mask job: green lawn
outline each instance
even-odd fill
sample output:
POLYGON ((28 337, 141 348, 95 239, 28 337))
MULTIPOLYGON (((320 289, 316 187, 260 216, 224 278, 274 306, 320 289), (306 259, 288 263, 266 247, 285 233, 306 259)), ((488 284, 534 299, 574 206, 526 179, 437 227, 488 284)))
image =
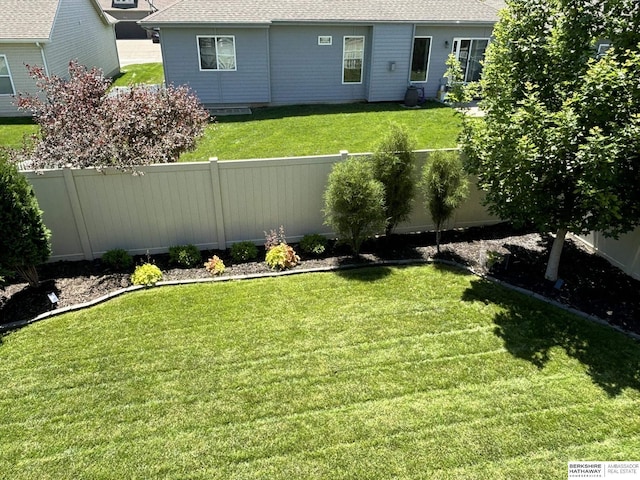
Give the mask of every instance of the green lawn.
POLYGON ((38 127, 34 124, 30 118, 0 118, 0 147, 18 148, 22 146, 23 142, 23 138, 37 132, 38 127))
POLYGON ((640 346, 625 336, 464 273, 441 266, 386 268, 143 290, 92 308, 47 320, 1 338, 0 355, 0 471, 5 479, 73 478, 324 479, 565 479, 569 460, 630 460, 640 458, 640 346))
MULTIPOLYGON (((392 121, 406 126, 415 139, 418 149, 456 147, 461 122, 452 109, 435 102, 428 102, 420 109, 407 109, 399 102, 389 103, 292 106, 261 108, 254 109, 252 115, 219 116, 216 123, 209 126, 194 151, 182 155, 180 161, 205 161, 212 157, 217 157, 222 160, 336 154, 345 149, 353 153, 369 152, 374 150, 392 121)), ((126 66, 122 68, 122 75, 115 79, 113 86, 125 86, 134 83, 163 83, 164 76, 161 62, 126 66)), ((0 122, 0 145, 14 148, 21 146, 23 135, 35 132, 37 128, 30 120, 3 118, 0 122)))
POLYGON ((164 81, 164 72, 162 63, 147 63, 143 64, 138 64, 128 65, 121 68, 121 75, 114 79, 113 86, 127 86, 133 84, 138 84, 142 83, 147 84, 162 84, 164 81))
POLYGON ((336 154, 345 149, 353 153, 373 152, 391 122, 405 125, 416 140, 418 149, 456 147, 461 122, 452 109, 436 102, 429 102, 421 109, 407 109, 398 103, 372 103, 275 107, 254 109, 253 114, 244 116, 221 116, 217 118, 217 125, 208 128, 204 136, 199 142, 195 151, 183 155, 180 161, 201 161, 215 156, 222 160, 336 154))

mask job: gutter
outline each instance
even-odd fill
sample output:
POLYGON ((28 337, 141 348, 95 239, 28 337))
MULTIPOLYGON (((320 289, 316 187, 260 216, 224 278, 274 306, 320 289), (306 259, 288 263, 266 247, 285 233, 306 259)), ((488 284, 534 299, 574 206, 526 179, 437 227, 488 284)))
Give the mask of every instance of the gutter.
POLYGON ((42 44, 50 43, 50 38, 12 38, 8 39, 0 38, 1 43, 19 44, 44 43, 42 44))
POLYGON ((461 26, 493 27, 497 21, 486 20, 478 21, 452 21, 448 22, 444 21, 398 20, 389 21, 373 20, 342 20, 338 19, 332 20, 279 20, 275 19, 271 21, 257 22, 227 22, 213 21, 209 22, 197 21, 184 21, 156 22, 144 19, 136 22, 144 28, 160 28, 164 27, 173 28, 260 28, 266 28, 272 25, 324 26, 341 25, 348 25, 369 26, 379 24, 395 24, 399 25, 412 24, 420 26, 446 27, 461 26))
POLYGON ((36 46, 40 49, 42 60, 46 76, 50 76, 49 70, 44 50, 44 45, 40 42, 35 42, 36 46))

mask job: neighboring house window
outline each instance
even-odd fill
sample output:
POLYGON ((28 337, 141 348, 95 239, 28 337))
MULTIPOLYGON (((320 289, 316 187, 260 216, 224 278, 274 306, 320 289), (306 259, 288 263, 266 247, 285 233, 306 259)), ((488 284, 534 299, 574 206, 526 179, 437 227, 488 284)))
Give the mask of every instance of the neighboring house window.
POLYGON ((343 83, 362 83, 365 36, 344 36, 343 53, 343 83))
POLYGON ((487 38, 472 39, 460 38, 454 38, 453 45, 453 53, 461 64, 463 76, 465 82, 473 82, 479 80, 482 72, 482 65, 481 63, 484 58, 485 52, 489 42, 487 38))
POLYGON ((0 95, 12 95, 15 93, 11 76, 7 59, 5 55, 0 55, 0 95))
POLYGON ((112 5, 113 7, 126 6, 135 6, 135 0, 112 0, 112 5))
POLYGON ((235 36, 197 36, 200 64, 200 70, 236 71, 235 36))
POLYGON ((431 37, 414 37, 411 70, 410 81, 415 82, 424 82, 427 80, 431 43, 431 37))
POLYGON ((611 44, 604 43, 599 45, 598 44, 597 58, 602 58, 611 47, 611 44))

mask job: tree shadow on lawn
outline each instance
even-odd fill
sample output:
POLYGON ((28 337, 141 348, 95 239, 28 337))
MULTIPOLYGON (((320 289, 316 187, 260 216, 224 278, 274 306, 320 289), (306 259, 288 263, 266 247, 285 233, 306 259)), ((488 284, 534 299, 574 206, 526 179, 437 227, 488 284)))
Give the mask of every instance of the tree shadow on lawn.
POLYGON ((354 263, 345 264, 348 268, 336 271, 337 275, 347 280, 353 280, 363 282, 373 282, 381 280, 387 277, 392 273, 392 269, 390 267, 382 266, 373 267, 369 266, 369 262, 366 261, 360 264, 352 264, 354 263))
POLYGON ((562 348, 568 356, 577 360, 584 365, 593 382, 603 389, 610 396, 616 396, 628 388, 640 391, 640 343, 619 332, 574 315, 567 314, 561 310, 515 292, 510 291, 489 281, 479 279, 473 281, 471 287, 464 292, 462 299, 469 302, 495 303, 506 310, 498 313, 493 320, 496 326, 493 332, 504 341, 505 348, 516 358, 523 359, 542 369, 549 363, 551 350, 556 347, 562 348))

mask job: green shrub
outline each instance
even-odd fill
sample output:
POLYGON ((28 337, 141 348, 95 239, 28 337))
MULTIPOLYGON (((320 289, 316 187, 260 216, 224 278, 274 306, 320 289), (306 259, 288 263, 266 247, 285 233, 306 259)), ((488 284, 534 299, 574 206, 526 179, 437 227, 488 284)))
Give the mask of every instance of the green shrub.
POLYGON ((384 196, 384 187, 381 182, 373 178, 370 161, 357 157, 350 157, 347 161, 338 163, 333 166, 324 195, 325 209, 324 207, 325 223, 334 229, 339 240, 349 245, 355 254, 359 254, 362 242, 367 238, 385 229, 386 222, 384 196))
POLYGON ((318 234, 308 234, 303 237, 299 243, 300 249, 304 252, 310 254, 316 255, 320 255, 324 253, 326 249, 328 243, 327 239, 323 236, 318 234))
POLYGON ((272 269, 281 270, 293 267, 301 260, 292 247, 284 243, 280 243, 280 244, 269 249, 266 255, 266 264, 272 269))
POLYGON ((221 275, 225 271, 225 267, 224 262, 217 256, 215 255, 209 259, 204 265, 205 269, 210 273, 215 276, 216 275, 221 275))
POLYGON ((245 262, 253 260, 257 258, 258 254, 258 250, 255 244, 249 241, 243 241, 233 244, 231 247, 231 256, 234 262, 245 262))
POLYGON ((425 198, 425 206, 429 211, 436 228, 436 237, 437 251, 440 252, 440 233, 443 226, 453 214, 468 194, 468 180, 463 168, 459 152, 455 151, 435 151, 430 155, 422 173, 421 185, 425 198))
POLYGON ((200 265, 202 261, 201 253, 193 244, 189 244, 187 245, 173 246, 169 248, 169 260, 171 264, 181 267, 192 268, 200 265))
POLYGON ((8 161, 5 151, 0 151, 0 271, 3 276, 16 272, 22 277, 33 287, 39 286, 39 280, 36 266, 46 261, 50 255, 50 232, 43 223, 42 214, 32 188, 23 175, 19 173, 15 165, 8 161))
POLYGON ((101 259, 102 263, 107 267, 113 270, 118 271, 128 270, 133 264, 133 260, 132 256, 128 254, 127 250, 116 248, 118 249, 112 249, 104 253, 101 259))
POLYGON ((162 273, 160 269, 155 265, 149 263, 145 263, 136 267, 134 272, 131 276, 131 281, 133 285, 141 285, 152 286, 162 279, 162 273))
POLYGON ((405 127, 392 123, 389 132, 383 139, 371 158, 373 175, 375 179, 381 182, 384 188, 386 227, 385 231, 388 236, 400 222, 407 220, 411 211, 415 188, 414 166, 415 162, 415 143, 410 137, 405 127))

